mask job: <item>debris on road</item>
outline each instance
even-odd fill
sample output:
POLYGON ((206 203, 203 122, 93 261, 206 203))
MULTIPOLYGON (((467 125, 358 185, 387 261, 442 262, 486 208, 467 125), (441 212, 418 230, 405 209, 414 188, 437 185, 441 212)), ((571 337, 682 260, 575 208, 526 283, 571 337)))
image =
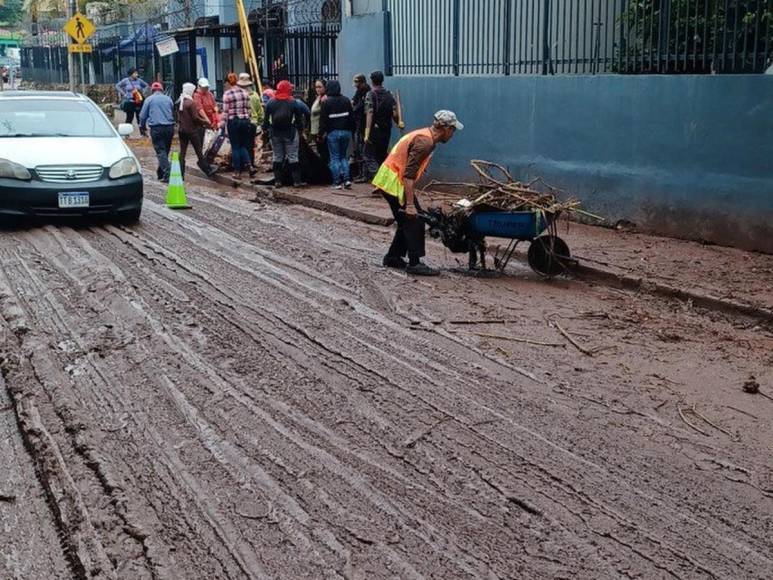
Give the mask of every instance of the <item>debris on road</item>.
POLYGON ((769 395, 761 390, 759 383, 753 375, 743 384, 743 391, 750 394, 759 394, 773 401, 773 396, 769 395))

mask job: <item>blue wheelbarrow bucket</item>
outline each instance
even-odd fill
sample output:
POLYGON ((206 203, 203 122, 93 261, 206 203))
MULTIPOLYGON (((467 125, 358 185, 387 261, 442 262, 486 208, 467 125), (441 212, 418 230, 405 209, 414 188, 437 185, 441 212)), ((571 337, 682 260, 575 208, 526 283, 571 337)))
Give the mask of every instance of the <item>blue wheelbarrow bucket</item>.
POLYGON ((542 234, 554 219, 554 215, 539 211, 505 212, 490 212, 472 213, 469 218, 471 230, 480 235, 526 241, 530 241, 542 234))

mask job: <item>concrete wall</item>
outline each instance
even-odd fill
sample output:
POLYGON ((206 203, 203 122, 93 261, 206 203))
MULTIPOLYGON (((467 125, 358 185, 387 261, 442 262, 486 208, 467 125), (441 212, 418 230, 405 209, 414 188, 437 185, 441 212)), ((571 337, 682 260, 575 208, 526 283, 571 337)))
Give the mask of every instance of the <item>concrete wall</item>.
MULTIPOLYGON (((400 89, 408 128, 428 124, 435 109, 452 108, 467 126, 449 145, 441 147, 433 162, 432 177, 444 179, 471 178, 468 162, 472 158, 482 158, 508 165, 515 175, 524 180, 539 175, 581 199, 588 210, 602 214, 612 221, 627 219, 652 232, 773 252, 773 77, 768 75, 666 76, 568 75, 564 76, 392 77, 387 80, 389 88, 400 89)), ((344 20, 340 59, 343 78, 384 66, 384 49, 377 40, 383 35, 384 14, 375 14, 344 20)))

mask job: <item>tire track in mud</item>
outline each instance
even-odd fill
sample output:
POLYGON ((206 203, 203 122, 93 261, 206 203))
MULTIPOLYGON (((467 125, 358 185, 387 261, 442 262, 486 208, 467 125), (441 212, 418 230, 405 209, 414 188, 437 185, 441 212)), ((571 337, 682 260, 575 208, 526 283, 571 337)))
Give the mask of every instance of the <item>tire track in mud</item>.
MULTIPOLYGON (((658 418, 649 417, 652 419, 656 419, 658 418)), ((764 551, 765 548, 763 546, 762 550, 764 551)))
MULTIPOLYGON (((39 477, 46 492, 61 534, 61 539, 75 575, 80 578, 116 578, 115 571, 102 540, 89 513, 92 509, 98 511, 83 490, 87 481, 89 491, 98 494, 97 470, 89 474, 87 468, 98 468, 99 464, 92 453, 93 448, 85 441, 81 430, 84 423, 77 418, 71 406, 65 403, 52 404, 54 414, 48 413, 47 422, 61 427, 70 435, 70 441, 57 442, 44 422, 41 409, 47 402, 39 395, 49 393, 52 385, 63 386, 52 382, 58 371, 45 354, 49 345, 32 330, 23 310, 15 300, 7 280, 0 272, 0 304, 5 322, 11 324, 17 339, 17 346, 6 344, 3 354, 2 369, 10 393, 14 400, 22 434, 36 464, 39 477), (73 470, 79 458, 82 463, 77 471, 73 470), (60 443, 68 443, 73 447, 65 449, 60 443)), ((6 257, 0 253, 0 258, 7 263, 6 257)))
MULTIPOLYGON (((200 490, 194 477, 189 476, 182 461, 176 458, 173 451, 163 448, 163 438, 155 432, 151 423, 146 416, 144 421, 137 423, 137 432, 148 430, 151 434, 154 443, 162 449, 168 460, 165 464, 173 480, 179 478, 188 487, 190 494, 201 511, 204 518, 220 536, 223 543, 239 563, 243 573, 250 575, 254 572, 260 574, 260 567, 253 562, 249 566, 244 564, 244 560, 252 560, 252 554, 256 551, 256 547, 252 546, 250 551, 244 553, 244 558, 236 554, 233 546, 236 532, 232 528, 229 523, 213 515, 214 511, 209 505, 211 496, 216 495, 209 489, 206 493, 200 490)), ((72 276, 69 280, 74 287, 81 286, 81 301, 91 308, 104 310, 83 285, 78 278, 72 276)), ((102 295, 113 296, 112 307, 119 311, 125 312, 137 309, 137 303, 128 309, 117 304, 125 297, 119 296, 109 284, 102 289, 102 295)), ((89 264, 89 260, 80 259, 74 254, 74 249, 70 248, 68 255, 71 263, 89 264)), ((41 248, 42 252, 52 255, 56 255, 56 248, 50 245, 41 248)), ((155 354, 163 356, 163 352, 153 353, 149 351, 144 354, 145 359, 155 354)), ((119 318, 112 319, 118 328, 121 324, 119 318)), ((65 244, 73 245, 73 238, 65 240, 65 244)), ((92 249, 89 255, 94 259, 97 255, 92 249)), ((68 310, 62 305, 58 305, 58 310, 68 310)), ((59 269, 64 275, 69 276, 69 272, 59 269)), ((128 408, 128 402, 120 401, 124 406, 128 408)), ((111 385, 107 382, 104 386, 109 390, 111 385)), ((170 352, 168 356, 173 357, 174 353, 170 352)), ((178 491, 173 497, 181 495, 178 491)), ((52 230, 56 239, 56 231, 52 230)), ((111 268, 109 264, 102 265, 111 268)), ((113 273, 118 273, 113 267, 113 273)), ((142 317, 141 313, 136 317, 142 317)))
MULTIPOLYGON (((358 275, 345 284, 285 256, 257 247, 246 238, 146 205, 147 218, 139 229, 48 230, 46 240, 27 238, 43 268, 54 265, 45 282, 66 287, 55 291, 66 320, 58 327, 35 321, 56 337, 86 334, 89 323, 108 323, 130 342, 103 353, 86 369, 93 382, 88 407, 99 408, 97 382, 106 392, 111 423, 129 411, 119 441, 108 441, 105 450, 130 482, 138 479, 119 446, 130 439, 139 450, 155 444, 153 464, 161 481, 142 481, 146 493, 164 484, 155 494, 186 510, 185 495, 203 502, 186 517, 147 516, 157 537, 174 542, 174 533, 194 536, 179 542, 179 554, 193 554, 193 566, 214 557, 228 574, 283 575, 282 554, 290 549, 316 552, 311 564, 333 575, 381 577, 388 569, 402 577, 431 575, 509 577, 528 570, 534 578, 559 574, 615 577, 627 572, 681 577, 724 576, 736 566, 753 576, 769 567, 762 543, 754 550, 741 544, 715 545, 717 536, 732 529, 708 526, 679 507, 668 494, 661 498, 646 488, 635 489, 631 498, 618 498, 630 481, 615 464, 589 461, 560 442, 550 441, 523 420, 528 412, 545 419, 547 412, 517 398, 543 393, 547 386, 528 381, 491 359, 484 361, 455 336, 412 336, 402 323, 363 300, 358 275), (246 486, 260 488, 234 500, 240 510, 253 501, 268 506, 265 512, 225 515, 217 490, 246 486), (199 552, 194 547, 208 508, 211 501, 209 527, 223 530, 212 553, 199 552), (282 540, 270 562, 240 560, 239 554, 282 540), (125 386, 148 403, 138 408, 112 391, 125 386), (693 556, 675 547, 693 542, 693 556), (409 340, 417 342, 416 353, 403 343, 409 340), (620 563, 622 549, 631 562, 620 563)), ((331 260, 342 253, 330 243, 331 260)))
MULTIPOLYGON (((307 452, 313 453, 314 449, 309 447, 304 444, 303 439, 293 435, 290 431, 282 427, 280 423, 275 423, 275 429, 281 432, 289 439, 293 441, 300 446, 303 446, 307 452)), ((251 405, 252 410, 257 414, 261 413, 260 409, 254 407, 254 405, 251 405)), ((214 381, 218 380, 215 375, 210 378, 214 381)), ((328 457, 326 459, 329 464, 332 460, 332 458, 328 457)), ((264 420, 271 421, 270 417, 264 417, 264 420)), ((228 385, 223 385, 224 388, 228 389, 228 385)), ((382 499, 381 504, 387 505, 382 499)))

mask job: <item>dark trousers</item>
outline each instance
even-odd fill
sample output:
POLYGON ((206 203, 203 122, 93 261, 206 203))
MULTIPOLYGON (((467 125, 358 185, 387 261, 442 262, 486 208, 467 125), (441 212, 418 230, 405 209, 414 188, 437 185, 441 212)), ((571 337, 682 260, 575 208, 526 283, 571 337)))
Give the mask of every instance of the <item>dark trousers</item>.
POLYGON ((130 101, 123 102, 122 108, 126 115, 126 120, 124 121, 128 124, 133 124, 134 118, 139 115, 138 107, 134 102, 130 101))
POLYGON ((203 143, 204 129, 202 128, 190 133, 179 131, 180 149, 180 157, 181 173, 184 178, 185 172, 187 151, 190 144, 193 148, 198 160, 197 166, 207 174, 211 173, 209 165, 206 161, 203 152, 203 143))
POLYGON ((162 125, 150 127, 150 134, 153 147, 158 161, 157 176, 160 180, 169 178, 171 168, 169 158, 174 132, 174 125, 162 125))
POLYGON ((353 143, 352 154, 350 164, 352 166, 352 170, 357 176, 359 181, 364 181, 366 176, 365 175, 363 155, 364 153, 364 136, 360 131, 355 131, 353 138, 353 143))
POLYGON ((370 141, 365 143, 364 152, 365 177, 369 181, 373 179, 381 166, 388 156, 391 136, 391 129, 379 129, 373 128, 370 135, 370 141))
MULTIPOLYGON (((419 217, 408 217, 403 210, 405 206, 401 206, 397 197, 382 192, 383 196, 389 205, 395 220, 397 227, 393 240, 387 253, 387 257, 394 258, 403 258, 407 255, 411 265, 416 265, 425 254, 425 224, 419 217)), ((418 201, 414 198, 414 203, 417 211, 422 211, 418 201)))

